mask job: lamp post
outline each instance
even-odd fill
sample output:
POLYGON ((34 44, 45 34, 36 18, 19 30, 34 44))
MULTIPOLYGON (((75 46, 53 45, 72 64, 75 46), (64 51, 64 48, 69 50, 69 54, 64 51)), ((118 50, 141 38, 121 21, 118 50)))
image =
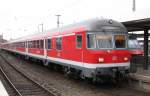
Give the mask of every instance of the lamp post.
POLYGON ((54 15, 57 16, 57 27, 59 28, 60 23, 59 19, 61 15, 54 15))
POLYGON ((40 32, 40 25, 41 27, 41 32, 43 32, 43 25, 45 24, 42 23, 40 24, 38 24, 38 32, 40 32))
POLYGON ((133 1, 132 11, 135 12, 136 10, 136 1, 134 0, 133 1))

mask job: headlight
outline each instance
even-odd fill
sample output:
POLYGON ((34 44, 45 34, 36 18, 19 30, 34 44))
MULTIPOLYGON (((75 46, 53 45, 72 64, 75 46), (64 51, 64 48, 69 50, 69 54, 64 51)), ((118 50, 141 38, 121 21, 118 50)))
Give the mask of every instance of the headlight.
POLYGON ((99 62, 104 62, 104 58, 100 57, 99 60, 99 62))

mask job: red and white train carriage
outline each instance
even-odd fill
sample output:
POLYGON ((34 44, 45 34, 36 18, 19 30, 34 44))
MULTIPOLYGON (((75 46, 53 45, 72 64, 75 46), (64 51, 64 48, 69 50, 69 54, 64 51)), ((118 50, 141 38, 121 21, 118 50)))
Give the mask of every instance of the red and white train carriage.
POLYGON ((46 66, 47 65, 51 65, 50 61, 51 62, 53 62, 62 66, 64 67, 67 72, 65 73, 74 73, 83 78, 94 78, 98 76, 115 76, 116 73, 126 73, 129 71, 130 63, 129 64, 131 54, 130 53, 128 49, 127 43, 128 37, 128 33, 125 27, 120 23, 116 21, 108 19, 93 19, 91 20, 85 21, 83 22, 52 30, 30 36, 5 43, 2 46, 3 49, 19 53, 20 54, 24 55, 27 57, 31 57, 39 59, 44 61, 46 66))

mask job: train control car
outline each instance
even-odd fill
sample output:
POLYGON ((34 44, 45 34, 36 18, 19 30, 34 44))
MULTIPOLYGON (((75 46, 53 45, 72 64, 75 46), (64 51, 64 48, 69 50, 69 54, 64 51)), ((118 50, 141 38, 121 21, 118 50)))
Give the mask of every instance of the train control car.
POLYGON ((114 78, 120 76, 119 74, 123 74, 124 75, 128 73, 129 72, 130 62, 131 55, 128 49, 128 33, 126 28, 120 23, 116 21, 109 19, 101 19, 95 18, 97 19, 93 19, 78 23, 74 24, 64 27, 56 29, 46 31, 43 33, 41 33, 19 39, 3 44, 2 48, 5 50, 10 50, 8 51, 16 52, 22 54, 28 58, 35 58, 43 61, 45 65, 50 66, 52 65, 55 66, 59 65, 63 69, 66 74, 77 76, 83 78, 83 79, 88 78, 92 78, 93 80, 97 80, 97 78, 102 78, 106 76, 107 77, 109 76, 114 78), (56 64, 54 64, 50 63, 52 62, 56 64))

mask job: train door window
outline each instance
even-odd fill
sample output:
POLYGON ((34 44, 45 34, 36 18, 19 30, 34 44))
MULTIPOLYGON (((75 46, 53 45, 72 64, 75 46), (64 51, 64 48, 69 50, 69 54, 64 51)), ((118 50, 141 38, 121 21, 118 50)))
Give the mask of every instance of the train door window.
POLYGON ((39 40, 35 40, 37 41, 34 41, 34 48, 39 48, 39 40))
POLYGON ((31 41, 32 45, 32 48, 36 48, 36 41, 31 41))
POLYGON ((40 40, 37 40, 37 47, 35 48, 40 48, 40 40))
POLYGON ((96 47, 95 40, 95 34, 87 34, 87 48, 91 48, 92 49, 96 47))
POLYGON ((22 43, 22 48, 26 47, 25 46, 25 43, 23 41, 22 43))
POLYGON ((118 48, 126 48, 126 36, 124 35, 115 35, 114 37, 115 43, 115 47, 118 48))
POLYGON ((76 48, 82 48, 82 35, 77 35, 76 38, 76 48))
POLYGON ((30 48, 32 48, 32 42, 31 41, 29 42, 30 48))
POLYGON ((27 48, 27 42, 25 42, 25 48, 27 48))
POLYGON ((24 42, 21 42, 21 48, 24 48, 24 42))
POLYGON ((33 41, 30 41, 30 48, 33 48, 33 41))
POLYGON ((62 37, 58 37, 60 38, 56 38, 56 49, 61 50, 62 48, 62 37))
POLYGON ((31 43, 31 48, 35 48, 35 44, 34 41, 29 42, 31 43))
POLYGON ((29 46, 30 42, 28 40, 27 43, 27 47, 30 48, 30 44, 29 46))
POLYGON ((52 49, 52 39, 48 39, 47 42, 47 47, 48 49, 52 49))
POLYGON ((28 40, 27 43, 27 47, 30 48, 30 44, 29 46, 30 42, 28 40))
POLYGON ((30 40, 29 43, 30 48, 32 48, 32 42, 30 40))
POLYGON ((39 44, 40 42, 39 46, 40 44, 40 47, 42 50, 44 45, 44 40, 40 40, 39 44))
POLYGON ((30 48, 32 48, 32 41, 30 41, 30 48))

